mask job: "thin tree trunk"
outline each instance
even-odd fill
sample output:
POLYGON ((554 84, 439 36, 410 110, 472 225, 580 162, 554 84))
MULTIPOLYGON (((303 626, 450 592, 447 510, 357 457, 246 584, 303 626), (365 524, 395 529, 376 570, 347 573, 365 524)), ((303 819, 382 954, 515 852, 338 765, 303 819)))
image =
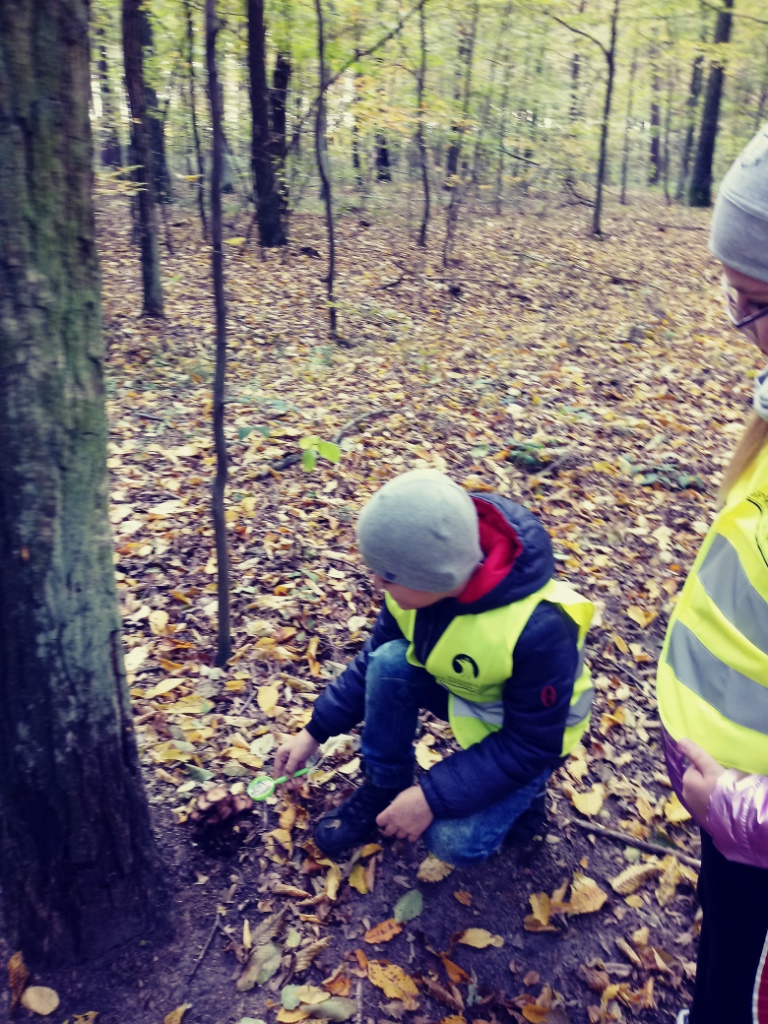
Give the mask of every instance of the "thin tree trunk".
MULTIPOLYGON (((694 207, 706 207, 711 205, 712 169, 715 147, 719 123, 719 112, 723 86, 724 72, 723 64, 714 60, 710 65, 702 114, 697 151, 688 194, 690 205, 694 207)), ((730 38, 734 0, 723 0, 724 7, 717 16, 713 43, 716 45, 726 44, 730 38)))
POLYGON ((194 67, 194 32, 192 10, 190 0, 184 0, 188 51, 187 56, 189 76, 190 111, 197 168, 196 193, 204 240, 208 240, 208 231, 204 195, 204 164, 197 119, 196 102, 196 77, 194 67))
POLYGON ((32 961, 71 962, 102 955, 112 947, 141 935, 164 913, 165 906, 140 769, 124 667, 108 514, 107 445, 99 272, 92 198, 93 148, 89 120, 88 4, 83 0, 38 0, 37 4, 0 4, 0 392, 0 704, 0 875, 6 940, 32 961))
POLYGON ((693 150, 696 111, 703 83, 703 67, 704 61, 703 54, 698 54, 694 60, 692 68, 690 85, 686 105, 688 116, 682 151, 680 172, 676 194, 676 199, 681 200, 684 194, 690 168, 690 161, 693 150))
POLYGON ((326 223, 329 254, 326 280, 329 333, 332 340, 338 341, 336 304, 334 293, 335 271, 335 241, 333 207, 331 182, 326 159, 325 134, 325 117, 327 78, 327 71, 325 59, 325 39, 322 0, 315 0, 317 20, 319 76, 319 93, 316 112, 315 127, 315 149, 317 165, 322 185, 322 192, 326 214, 326 223))
POLYGON ((287 110, 288 94, 292 70, 290 54, 278 51, 274 65, 270 98, 272 121, 272 130, 270 144, 270 149, 273 159, 282 212, 288 212, 288 189, 285 168, 288 153, 287 132, 287 110))
POLYGON ((671 157, 671 128, 673 104, 673 98, 677 92, 677 76, 676 65, 667 67, 667 89, 663 136, 662 155, 662 169, 664 194, 667 205, 671 204, 671 197, 669 184, 671 157))
POLYGON ((287 240, 282 219, 282 205, 276 182, 272 160, 269 118, 269 102, 266 72, 266 53, 264 11, 264 0, 248 0, 248 59, 250 78, 250 93, 252 117, 251 152, 251 163, 257 210, 260 242, 263 247, 285 246, 287 240))
POLYGON ((215 304, 216 333, 215 342, 215 373, 213 399, 213 427, 216 458, 216 471, 212 489, 212 513, 214 522, 217 563, 218 617, 218 642, 216 666, 224 668, 231 654, 229 591, 229 561, 224 501, 228 470, 226 441, 224 431, 226 363, 226 305, 224 287, 221 198, 222 167, 224 154, 222 92, 218 77, 216 54, 216 38, 219 27, 216 11, 216 0, 206 0, 205 14, 206 30, 206 53, 213 138, 210 197, 211 203, 212 268, 215 304))
POLYGON ((626 206, 626 188, 627 184, 631 139, 630 135, 632 123, 635 78, 637 67, 637 51, 634 49, 630 69, 628 87, 627 110, 625 124, 622 159, 620 203, 626 206))
POLYGON ((136 200, 137 206, 143 289, 143 313, 148 316, 163 317, 163 298, 160 277, 159 243, 149 122, 144 81, 140 18, 141 0, 123 0, 122 18, 126 84, 132 119, 132 163, 136 168, 133 173, 133 180, 139 185, 136 200))
MULTIPOLYGON (((145 99, 148 117, 149 138, 152 151, 152 169, 156 202, 170 203, 172 199, 172 186, 166 158, 164 133, 165 117, 160 110, 155 90, 144 74, 145 99)), ((154 51, 152 26, 149 14, 149 7, 145 1, 139 4, 138 17, 142 54, 147 53, 151 55, 154 51)))
POLYGON ((511 66, 508 52, 505 57, 505 67, 500 104, 498 125, 497 129, 498 135, 497 172, 495 202, 495 216, 500 216, 502 212, 504 173, 505 139, 507 120, 507 110, 511 72, 511 66))
POLYGON ((592 234, 597 237, 602 236, 601 220, 604 182, 606 177, 608 142, 608 137, 614 78, 617 29, 620 5, 620 0, 615 0, 611 17, 609 48, 604 53, 607 64, 607 76, 603 115, 601 128, 596 190, 593 217, 592 234))
POLYGON ((661 157, 660 146, 661 120, 659 96, 661 87, 657 61, 658 49, 655 43, 651 47, 650 55, 651 65, 651 85, 652 97, 650 111, 650 158, 648 180, 648 185, 656 185, 661 179, 661 157))
POLYGON ((426 82, 427 58, 426 33, 426 18, 423 4, 419 12, 420 63, 417 78, 417 128, 416 139, 419 156, 424 199, 423 213, 418 238, 418 245, 425 248, 430 214, 430 191, 428 153, 425 140, 424 119, 425 112, 424 101, 426 82))
POLYGON ((104 42, 104 30, 100 27, 96 32, 99 49, 98 71, 102 109, 101 126, 101 140, 100 153, 102 166, 117 168, 124 166, 125 162, 123 158, 117 124, 117 112, 109 78, 109 69, 106 46, 104 42))
POLYGON ((457 132, 452 147, 453 156, 449 158, 449 167, 454 167, 454 171, 446 180, 445 187, 452 190, 446 213, 446 230, 443 248, 443 268, 447 267, 452 247, 464 190, 463 185, 458 173, 463 137, 469 113, 471 97, 472 68, 479 15, 479 0, 473 1, 469 34, 463 37, 459 52, 464 54, 466 63, 464 77, 461 126, 457 126, 457 132))

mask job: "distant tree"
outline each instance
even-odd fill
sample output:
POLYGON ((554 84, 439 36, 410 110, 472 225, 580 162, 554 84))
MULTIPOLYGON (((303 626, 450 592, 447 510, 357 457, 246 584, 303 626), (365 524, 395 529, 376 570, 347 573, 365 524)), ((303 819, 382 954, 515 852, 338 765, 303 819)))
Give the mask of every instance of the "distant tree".
POLYGON ((266 71, 266 49, 264 15, 264 0, 248 0, 248 58, 252 120, 251 143, 251 163, 256 202, 260 243, 266 247, 284 246, 287 240, 282 217, 282 205, 275 175, 271 151, 269 99, 266 71))
POLYGON ((138 186, 136 201, 138 215, 143 291, 143 311, 145 315, 159 317, 163 315, 163 299, 160 275, 160 261, 149 111, 147 107, 143 65, 141 0, 123 0, 122 19, 126 85, 132 119, 131 146, 132 151, 131 164, 135 167, 133 178, 138 186))
POLYGON ((0 437, 0 705, 0 884, 8 941, 31 960, 70 961, 95 956, 146 931, 162 913, 156 858, 141 778, 124 670, 107 505, 106 438, 99 274, 91 193, 93 152, 88 113, 90 90, 87 0, 1 0, 0 9, 0 437))
MULTIPOLYGON (((711 205, 711 192, 713 177, 712 169, 716 140, 718 132, 720 107, 723 88, 724 70, 722 57, 718 56, 711 62, 708 75, 695 160, 688 191, 689 205, 696 207, 706 207, 711 205)), ((713 43, 717 45, 727 44, 730 38, 734 0, 723 0, 723 7, 717 14, 713 43)))

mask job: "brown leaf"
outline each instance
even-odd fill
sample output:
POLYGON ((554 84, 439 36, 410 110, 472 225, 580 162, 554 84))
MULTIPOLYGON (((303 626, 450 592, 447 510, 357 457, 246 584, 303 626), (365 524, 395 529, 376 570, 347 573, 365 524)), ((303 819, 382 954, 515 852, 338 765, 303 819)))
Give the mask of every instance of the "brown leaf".
POLYGON ((327 936, 319 939, 297 951, 296 956, 296 960, 294 970, 297 975, 307 969, 318 955, 331 943, 331 936, 327 936))
POLYGON ((461 890, 454 892, 454 897, 463 905, 468 907, 471 906, 472 901, 472 897, 470 893, 464 890, 461 890))
POLYGON ((414 1010, 418 1008, 418 989, 414 981, 403 969, 396 965, 380 961, 369 961, 367 968, 368 977, 372 984, 381 989, 388 998, 401 1000, 408 1010, 414 1010))
POLYGON ((451 984, 450 988, 442 985, 435 979, 429 976, 421 976, 420 981, 431 997, 448 1006, 459 1014, 463 1013, 464 1007, 464 1003, 461 994, 455 986, 451 984))
POLYGON ((9 1011, 12 1016, 20 1004, 22 994, 30 975, 29 971, 25 965, 22 952, 19 951, 13 954, 8 961, 8 982, 11 993, 11 1001, 9 1011))
POLYGON ((439 954, 442 962, 450 981, 455 984, 469 984, 473 978, 462 968, 449 959, 445 954, 439 954))
POLYGON ((394 918, 390 918, 374 926, 367 931, 364 936, 364 940, 371 944, 381 943, 390 941, 393 937, 401 933, 402 929, 402 924, 398 923, 394 918))

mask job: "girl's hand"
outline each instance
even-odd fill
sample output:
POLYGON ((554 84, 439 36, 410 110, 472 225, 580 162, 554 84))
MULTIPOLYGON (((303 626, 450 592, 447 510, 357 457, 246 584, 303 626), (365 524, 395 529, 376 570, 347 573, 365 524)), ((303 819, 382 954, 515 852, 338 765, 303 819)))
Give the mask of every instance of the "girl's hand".
POLYGON ((683 775, 683 798, 695 819, 701 824, 706 823, 709 800, 719 777, 726 769, 704 750, 689 739, 681 739, 678 745, 679 750, 692 762, 683 775))
POLYGON ((273 771, 273 778, 277 779, 284 775, 290 778, 299 770, 305 766, 307 761, 318 749, 319 744, 309 733, 306 729, 302 729, 298 734, 289 738, 282 743, 276 752, 273 771))
POLYGON ((434 816, 420 786, 414 785, 400 793, 376 819, 377 824, 385 835, 406 839, 412 842, 419 838, 434 820, 434 816))

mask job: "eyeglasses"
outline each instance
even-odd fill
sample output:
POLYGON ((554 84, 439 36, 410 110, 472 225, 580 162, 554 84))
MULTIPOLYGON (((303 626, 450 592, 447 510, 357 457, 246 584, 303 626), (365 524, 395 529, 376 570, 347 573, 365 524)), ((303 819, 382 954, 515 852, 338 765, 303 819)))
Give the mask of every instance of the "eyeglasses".
POLYGON ((753 325, 760 319, 768 315, 768 306, 758 309, 752 313, 740 316, 745 307, 754 306, 749 300, 745 300, 740 292, 723 277, 722 284, 725 299, 726 313, 731 324, 737 329, 752 328, 748 333, 755 334, 756 329, 753 325))

